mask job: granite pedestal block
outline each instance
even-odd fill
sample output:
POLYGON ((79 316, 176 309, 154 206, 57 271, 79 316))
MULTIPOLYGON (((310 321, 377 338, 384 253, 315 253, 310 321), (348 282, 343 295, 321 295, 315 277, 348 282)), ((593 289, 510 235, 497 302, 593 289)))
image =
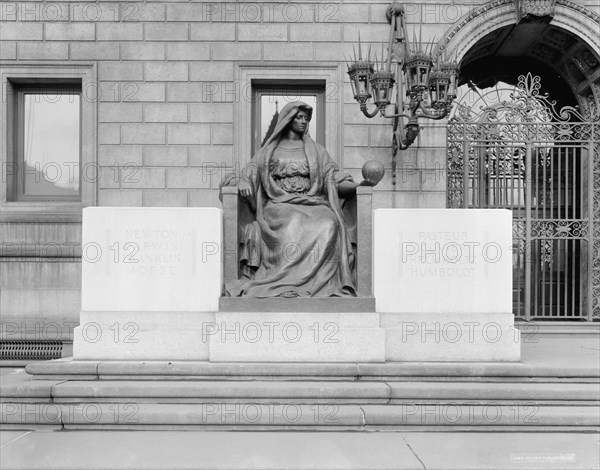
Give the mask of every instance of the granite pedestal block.
POLYGON ((208 325, 204 332, 203 341, 208 338, 210 342, 210 362, 383 362, 385 358, 385 331, 379 326, 379 313, 281 312, 220 312, 215 314, 215 321, 213 325, 208 325))
POLYGON ((98 207, 84 209, 83 218, 82 272, 82 310, 80 324, 74 331, 74 359, 98 359, 117 360, 138 359, 207 360, 209 346, 200 342, 203 322, 213 321, 222 287, 222 216, 219 208, 131 208, 98 207))
POLYGON ((80 326, 74 329, 74 359, 79 360, 111 360, 124 361, 128 360, 155 361, 207 361, 209 357, 209 342, 201 342, 203 326, 214 323, 214 312, 179 312, 175 311, 155 312, 123 311, 108 312, 86 311, 81 313, 80 326))
POLYGON ((513 314, 433 313, 424 314, 404 313, 381 313, 381 325, 385 331, 386 343, 386 360, 420 362, 436 361, 453 362, 457 361, 474 362, 520 361, 520 332, 514 325, 513 314))
POLYGON ((417 209, 379 209, 374 212, 374 290, 376 301, 376 310, 382 314, 381 325, 386 331, 386 361, 516 361, 520 359, 520 343, 519 330, 515 329, 512 311, 512 213, 507 210, 417 209))

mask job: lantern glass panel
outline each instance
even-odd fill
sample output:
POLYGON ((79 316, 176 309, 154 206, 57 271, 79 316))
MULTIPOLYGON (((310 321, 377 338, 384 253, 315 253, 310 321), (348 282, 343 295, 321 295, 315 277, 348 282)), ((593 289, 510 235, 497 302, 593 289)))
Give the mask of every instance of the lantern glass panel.
POLYGON ((384 83, 379 83, 377 91, 378 101, 388 101, 388 93, 389 89, 388 88, 384 83))
POLYGON ((437 82, 439 83, 436 83, 436 91, 434 101, 441 101, 444 99, 443 94, 443 86, 441 82, 437 82))
POLYGON ((428 75, 429 69, 426 67, 419 67, 420 74, 419 79, 419 85, 421 86, 425 86, 427 85, 428 75))
POLYGON ((430 88, 425 88, 423 93, 422 94, 422 98, 425 105, 427 107, 431 106, 432 100, 436 98, 432 98, 432 90, 428 89, 430 88))
POLYGON ((362 94, 368 94, 369 92, 369 88, 368 77, 365 75, 360 75, 359 78, 358 82, 359 88, 359 93, 362 94))
POLYGON ((450 83, 449 86, 448 90, 448 94, 454 96, 456 95, 456 75, 455 73, 451 73, 450 83))
POLYGON ((355 76, 350 80, 351 88, 352 88, 353 96, 357 97, 357 77, 355 76))
POLYGON ((409 84, 411 89, 415 86, 417 85, 418 72, 417 68, 411 68, 409 78, 410 76, 410 82, 409 84))

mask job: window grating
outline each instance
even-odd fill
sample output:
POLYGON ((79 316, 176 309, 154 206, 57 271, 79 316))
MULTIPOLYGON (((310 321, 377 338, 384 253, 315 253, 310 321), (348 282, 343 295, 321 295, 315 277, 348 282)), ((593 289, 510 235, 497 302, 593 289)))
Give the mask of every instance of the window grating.
POLYGON ((0 341, 0 360, 45 360, 62 358, 63 346, 63 341, 0 341))

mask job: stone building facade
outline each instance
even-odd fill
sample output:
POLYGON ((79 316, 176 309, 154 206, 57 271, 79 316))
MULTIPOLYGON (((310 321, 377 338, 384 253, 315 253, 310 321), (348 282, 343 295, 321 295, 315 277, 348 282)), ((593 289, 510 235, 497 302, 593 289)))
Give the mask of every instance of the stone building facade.
MULTIPOLYGON (((80 311, 81 212, 85 206, 219 206, 219 182, 226 173, 237 172, 251 157, 256 131, 251 124, 256 115, 257 93, 272 88, 290 90, 318 88, 322 102, 322 140, 338 165, 359 180, 362 165, 373 158, 383 163, 388 171, 374 193, 374 207, 442 208, 447 206, 446 121, 424 122, 415 145, 399 153, 395 185, 390 174, 392 127, 386 118, 366 119, 352 97, 344 60, 352 58, 360 36, 362 48, 380 52, 390 33, 386 13, 389 3, 367 1, 291 2, 274 0, 247 2, 170 0, 166 1, 109 1, 3 2, 0 6, 0 72, 2 83, 2 179, 0 183, 0 304, 2 319, 2 339, 69 340, 80 311), (17 158, 19 120, 15 122, 20 89, 37 87, 75 89, 80 95, 80 163, 79 195, 73 200, 19 199, 15 181, 26 169, 17 158)), ((507 77, 528 72, 527 64, 546 76, 557 94, 566 84, 571 93, 560 103, 578 106, 593 117, 593 105, 600 102, 600 38, 598 34, 600 7, 595 0, 518 1, 504 0, 458 2, 429 0, 404 4, 408 30, 439 51, 444 50, 460 63, 462 84, 474 79, 477 84, 492 78, 484 72, 496 62, 507 66, 507 77)), ((595 266, 595 312, 598 316, 598 279, 600 266, 595 266)), ((596 160, 594 197, 598 211, 599 171, 596 160)), ((64 163, 51 165, 54 171, 68 172, 64 163)))

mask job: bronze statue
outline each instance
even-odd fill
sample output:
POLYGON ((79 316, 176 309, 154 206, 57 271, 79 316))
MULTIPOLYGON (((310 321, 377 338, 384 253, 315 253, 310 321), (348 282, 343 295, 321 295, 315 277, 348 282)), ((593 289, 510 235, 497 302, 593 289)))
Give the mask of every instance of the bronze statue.
MULTIPOLYGON (((353 182, 349 174, 341 172, 324 147, 308 136, 308 125, 312 115, 312 107, 302 102, 290 102, 281 110, 277 124, 272 134, 244 169, 237 185, 241 196, 248 201, 256 215, 256 220, 245 227, 240 258, 242 278, 226 284, 226 293, 231 296, 272 297, 311 297, 356 296, 356 275, 354 269, 354 255, 344 222, 340 197, 351 197, 359 184, 353 182)), ((366 179, 360 185, 375 186, 383 175, 383 166, 371 165, 371 171, 362 171, 366 179)))

